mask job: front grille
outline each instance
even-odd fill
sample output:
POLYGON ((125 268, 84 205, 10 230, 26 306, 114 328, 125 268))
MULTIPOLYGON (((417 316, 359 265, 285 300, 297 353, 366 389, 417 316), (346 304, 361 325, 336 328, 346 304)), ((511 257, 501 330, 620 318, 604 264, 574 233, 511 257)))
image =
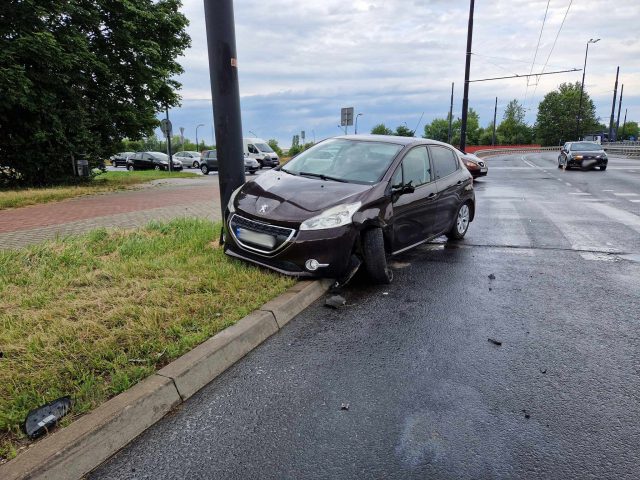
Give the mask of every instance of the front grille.
POLYGON ((283 249, 295 236, 296 230, 290 228, 282 227, 252 220, 233 213, 229 221, 229 229, 237 244, 248 251, 262 253, 260 254, 272 255, 283 249), (271 237, 273 240, 273 246, 269 247, 251 240, 241 240, 239 233, 244 230, 271 237))

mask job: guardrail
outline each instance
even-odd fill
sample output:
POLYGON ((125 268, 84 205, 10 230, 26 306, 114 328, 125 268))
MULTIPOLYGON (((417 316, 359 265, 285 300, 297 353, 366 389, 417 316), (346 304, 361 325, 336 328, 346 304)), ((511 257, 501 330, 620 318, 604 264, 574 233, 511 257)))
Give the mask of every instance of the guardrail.
POLYGON ((508 148, 477 150, 475 153, 478 157, 485 157, 499 155, 504 155, 522 153, 545 152, 559 151, 561 147, 559 146, 552 147, 534 147, 526 148, 528 147, 508 148))
POLYGON ((620 155, 627 156, 640 156, 640 142, 634 142, 615 142, 603 143, 602 145, 605 151, 610 154, 620 155))

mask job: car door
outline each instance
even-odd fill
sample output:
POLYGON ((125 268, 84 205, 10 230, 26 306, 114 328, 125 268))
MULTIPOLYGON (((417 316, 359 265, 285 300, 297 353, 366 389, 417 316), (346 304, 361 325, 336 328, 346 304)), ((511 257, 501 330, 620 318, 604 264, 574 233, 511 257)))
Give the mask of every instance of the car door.
POLYGON ((452 220, 456 214, 462 198, 461 193, 467 184, 474 180, 460 174, 460 162, 456 153, 451 149, 447 147, 439 145, 430 145, 429 148, 430 155, 434 166, 435 180, 439 197, 438 207, 437 224, 436 230, 440 233, 446 230, 451 224, 452 220))
POLYGON ((143 153, 136 153, 133 159, 134 168, 137 169, 141 169, 145 168, 144 166, 143 153))
POLYGON ((436 233, 436 226, 438 194, 436 184, 433 180, 432 171, 429 155, 426 145, 422 145, 414 148, 407 152, 392 178, 390 188, 411 184, 414 188, 414 192, 400 194, 392 193, 393 218, 393 252, 396 253, 427 240, 436 233))

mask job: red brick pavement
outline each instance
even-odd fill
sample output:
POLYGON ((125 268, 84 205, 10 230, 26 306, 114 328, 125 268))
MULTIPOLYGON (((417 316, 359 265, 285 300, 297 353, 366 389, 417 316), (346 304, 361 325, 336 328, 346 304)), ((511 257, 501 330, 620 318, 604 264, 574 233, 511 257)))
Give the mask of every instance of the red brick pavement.
POLYGON ((12 232, 56 225, 82 220, 163 207, 193 204, 197 202, 210 202, 219 206, 219 187, 217 181, 207 181, 201 185, 189 185, 153 186, 139 190, 118 192, 93 196, 80 197, 63 201, 8 210, 0 211, 0 233, 12 232))

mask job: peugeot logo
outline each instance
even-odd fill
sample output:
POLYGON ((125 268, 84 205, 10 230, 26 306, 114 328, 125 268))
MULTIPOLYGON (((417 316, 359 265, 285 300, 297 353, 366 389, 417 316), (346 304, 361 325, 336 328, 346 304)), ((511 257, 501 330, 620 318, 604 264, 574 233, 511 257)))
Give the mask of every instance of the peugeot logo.
POLYGON ((259 209, 259 213, 263 214, 266 213, 267 209, 268 209, 268 205, 266 204, 262 204, 259 209))

